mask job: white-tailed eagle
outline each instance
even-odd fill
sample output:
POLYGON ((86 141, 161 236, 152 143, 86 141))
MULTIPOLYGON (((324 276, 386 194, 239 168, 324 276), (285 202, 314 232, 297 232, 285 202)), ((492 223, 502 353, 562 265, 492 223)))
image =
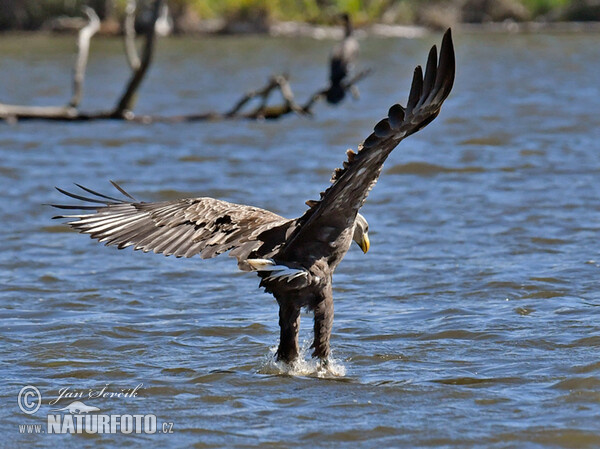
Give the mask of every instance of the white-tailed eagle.
POLYGON ((298 356, 298 334, 301 308, 306 307, 314 312, 314 356, 326 362, 330 352, 329 342, 333 319, 332 275, 354 239, 365 253, 369 248, 367 221, 358 213, 379 176, 386 158, 403 139, 428 125, 438 114, 453 85, 455 73, 455 59, 451 33, 449 29, 443 36, 439 59, 435 45, 430 51, 424 75, 420 66, 415 69, 406 108, 397 103, 389 109, 388 116, 374 126, 374 131, 358 148, 358 153, 348 149, 346 162, 332 174, 331 184, 316 201, 307 201, 308 209, 300 218, 288 219, 263 209, 204 197, 158 202, 139 202, 117 185, 112 183, 125 197, 121 199, 101 194, 82 186, 77 186, 92 196, 83 196, 58 189, 62 194, 89 203, 81 205, 53 205, 58 208, 87 211, 79 214, 68 214, 55 217, 72 219, 67 224, 82 233, 90 234, 92 238, 120 249, 131 246, 136 250, 151 251, 169 256, 211 258, 227 251, 236 258, 241 270, 257 272, 266 291, 273 294, 279 305, 280 340, 277 355, 279 360, 292 363, 298 356))

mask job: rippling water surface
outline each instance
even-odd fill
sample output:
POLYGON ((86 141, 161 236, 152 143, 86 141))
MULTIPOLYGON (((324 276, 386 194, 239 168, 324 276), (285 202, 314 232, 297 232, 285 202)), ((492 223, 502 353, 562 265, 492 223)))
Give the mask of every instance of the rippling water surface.
MULTIPOLYGON (((362 98, 334 109, 319 105, 314 119, 290 117, 275 123, 229 122, 146 126, 114 122, 71 124, 36 122, 0 126, 0 238, 0 389, 3 444, 68 448, 138 446, 215 448, 230 447, 593 448, 600 447, 600 246, 600 135, 599 34, 574 35, 456 36, 458 72, 454 91, 435 123, 397 147, 362 212, 370 222, 372 249, 364 256, 355 245, 334 275, 336 314, 332 340, 335 372, 322 377, 310 360, 295 373, 285 373, 271 361, 278 334, 276 302, 260 290, 255 276, 239 272, 231 258, 181 260, 105 247, 50 219, 55 212, 42 204, 64 201, 53 186, 70 187, 74 181, 108 193, 113 178, 139 199, 161 200, 190 196, 209 196, 263 207, 292 218, 303 213, 305 200, 317 197, 349 147, 355 148, 394 101, 404 102, 414 65, 425 62, 427 50, 440 36, 413 40, 363 39, 361 65, 373 67, 375 73, 361 84, 362 98), (117 391, 141 385, 137 398, 82 399, 109 414, 155 414, 159 422, 173 422, 173 435, 19 435, 19 424, 44 424, 60 389, 117 391), (20 388, 34 384, 45 397, 38 413, 26 416, 16 405, 20 388)), ((304 99, 326 78, 325 61, 332 42, 305 39, 207 38, 162 41, 137 105, 138 112, 171 114, 228 109, 244 90, 259 87, 271 72, 290 70, 297 98, 304 99)), ((0 39, 0 93, 3 103, 62 104, 69 96, 73 38, 19 38, 0 39)), ((82 107, 91 110, 111 107, 128 74, 120 41, 94 40, 82 107)), ((305 348, 311 343, 311 316, 303 315, 302 341, 305 348)))

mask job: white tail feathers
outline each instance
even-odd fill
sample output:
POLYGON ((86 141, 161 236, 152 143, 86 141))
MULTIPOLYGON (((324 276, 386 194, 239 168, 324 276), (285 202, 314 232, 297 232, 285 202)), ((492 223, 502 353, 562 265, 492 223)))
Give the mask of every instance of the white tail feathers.
POLYGON ((275 266, 277 266, 275 263, 272 259, 247 259, 246 262, 252 267, 253 271, 264 271, 268 268, 271 269, 275 266))
POLYGON ((288 282, 292 281, 292 280, 302 276, 306 278, 308 274, 307 270, 291 268, 285 265, 278 265, 271 259, 247 259, 246 261, 251 267, 253 271, 270 273, 270 275, 263 279, 268 281, 273 280, 284 280, 288 282))

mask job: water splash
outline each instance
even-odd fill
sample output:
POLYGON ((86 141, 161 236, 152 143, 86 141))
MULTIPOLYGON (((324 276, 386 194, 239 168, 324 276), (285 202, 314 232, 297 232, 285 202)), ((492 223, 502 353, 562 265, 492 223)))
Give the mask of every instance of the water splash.
POLYGON ((304 341, 301 346, 299 356, 292 364, 285 363, 276 359, 277 346, 271 347, 269 353, 265 357, 258 372, 261 374, 297 376, 307 376, 321 378, 327 378, 344 377, 346 373, 346 369, 341 360, 336 359, 330 356, 327 364, 322 363, 320 360, 312 358, 306 359, 307 352, 311 350, 310 346, 312 342, 304 341))

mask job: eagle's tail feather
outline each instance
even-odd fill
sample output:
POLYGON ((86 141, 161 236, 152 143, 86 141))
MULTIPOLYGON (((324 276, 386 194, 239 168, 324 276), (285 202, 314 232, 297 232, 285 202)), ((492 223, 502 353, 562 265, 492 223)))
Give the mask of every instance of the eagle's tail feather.
POLYGON ((308 273, 306 270, 301 269, 291 268, 285 265, 280 265, 271 259, 247 259, 246 261, 254 271, 270 274, 264 278, 265 281, 278 280, 285 280, 289 282, 297 278, 302 276, 306 277, 308 273))

